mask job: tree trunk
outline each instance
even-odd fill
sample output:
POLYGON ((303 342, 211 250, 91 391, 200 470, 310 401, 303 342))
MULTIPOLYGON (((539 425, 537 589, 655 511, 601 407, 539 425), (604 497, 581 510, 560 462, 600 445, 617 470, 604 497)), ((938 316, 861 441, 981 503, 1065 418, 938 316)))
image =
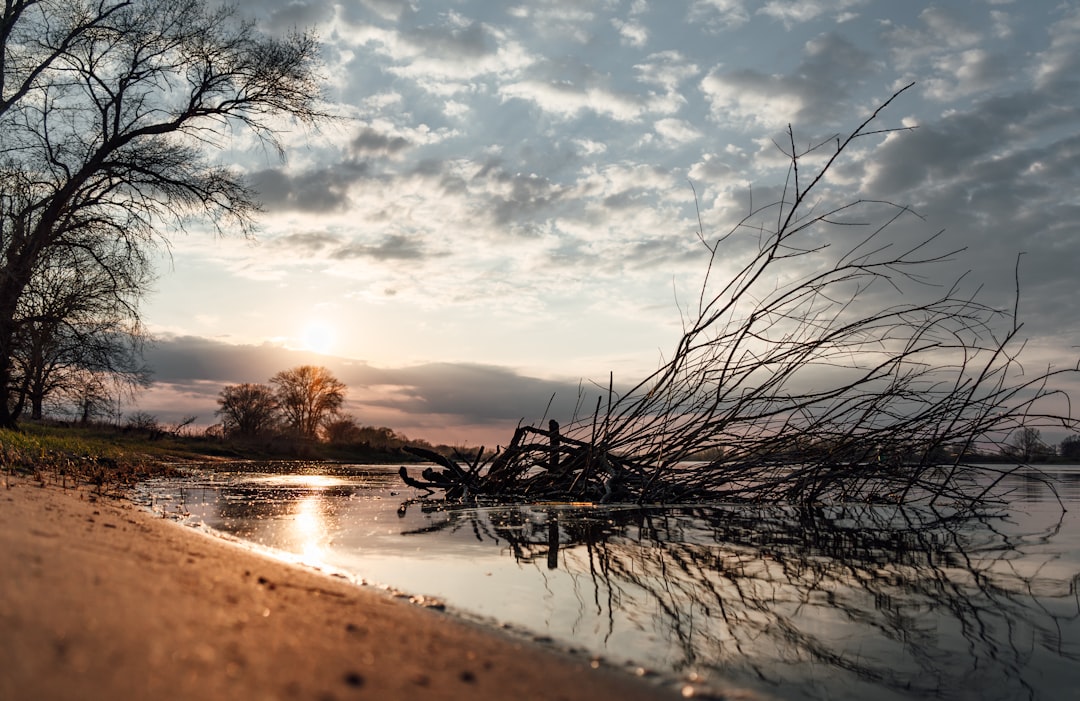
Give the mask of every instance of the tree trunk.
POLYGON ((18 414, 13 411, 14 407, 13 368, 12 357, 15 323, 15 302, 18 298, 17 294, 10 294, 8 289, 14 286, 9 283, 0 287, 0 428, 16 428, 18 414))

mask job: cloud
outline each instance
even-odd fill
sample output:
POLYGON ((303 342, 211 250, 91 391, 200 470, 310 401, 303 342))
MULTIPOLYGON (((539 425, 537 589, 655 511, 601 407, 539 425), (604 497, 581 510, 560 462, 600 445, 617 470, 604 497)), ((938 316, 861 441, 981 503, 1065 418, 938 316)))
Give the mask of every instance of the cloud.
POLYGON ((1061 120, 1075 118, 1078 109, 1060 110, 1052 99, 1034 91, 991 98, 976 102, 970 110, 952 112, 938 120, 919 124, 915 132, 891 135, 875 153, 867 171, 869 176, 863 184, 863 190, 873 196, 896 195, 920 186, 938 186, 955 177, 969 179, 972 167, 1007 150, 1014 150, 1022 141, 1034 139, 1041 131, 1061 124, 1061 120))
POLYGON ((843 37, 835 34, 824 34, 805 43, 802 64, 789 74, 767 74, 755 69, 735 69, 713 68, 700 83, 700 87, 709 103, 712 119, 729 126, 777 128, 792 122, 807 124, 820 124, 833 122, 848 111, 849 87, 865 78, 868 68, 872 63, 868 54, 843 37))
POLYGON ((635 21, 624 21, 617 19, 613 19, 612 24, 618 30, 620 37, 620 41, 626 45, 638 48, 645 46, 648 42, 649 32, 645 26, 635 21))
POLYGON ((563 197, 564 190, 545 178, 535 174, 511 174, 499 172, 488 182, 493 186, 488 189, 485 203, 482 209, 488 212, 494 226, 502 228, 516 225, 515 230, 520 231, 522 226, 531 221, 539 224, 547 216, 554 214, 555 207, 563 197))
POLYGON ((264 16, 259 28, 276 33, 287 33, 299 27, 308 27, 328 24, 333 20, 335 12, 334 3, 329 0, 307 0, 300 2, 289 0, 261 0, 255 7, 245 6, 244 11, 259 10, 264 16))
POLYGON ((831 0, 824 2, 817 0, 769 0, 757 12, 781 21, 790 28, 794 24, 810 22, 827 13, 836 13, 838 19, 850 20, 851 14, 846 10, 866 4, 866 0, 831 0))
POLYGON ((654 126, 656 133, 666 141, 677 144, 685 144, 698 140, 703 136, 701 131, 700 131, 690 123, 686 121, 672 118, 666 118, 656 122, 654 126))
POLYGON ((271 239, 268 244, 271 248, 282 249, 303 256, 312 256, 327 250, 339 247, 342 243, 342 236, 323 232, 288 233, 271 239))
POLYGON ((596 18, 596 13, 576 0, 548 0, 548 2, 522 4, 509 9, 508 14, 524 22, 539 38, 546 39, 568 40, 585 46, 593 39, 593 33, 589 30, 596 18))
MULTIPOLYGON (((410 0, 359 0, 358 6, 367 8, 379 15, 382 18, 388 20, 395 20, 399 19, 410 11, 411 5, 410 0)), ((344 8, 350 6, 345 3, 344 8)))
MULTIPOLYGON (((1075 278, 1076 171, 1080 14, 1074 4, 979 1, 917 4, 816 0, 697 0, 679 7, 641 0, 417 3, 406 0, 367 0, 333 5, 323 0, 262 0, 252 5, 261 25, 283 28, 289 17, 312 17, 325 41, 333 111, 344 118, 319 134, 283 131, 290 164, 271 168, 249 143, 231 143, 223 158, 249 173, 267 205, 259 247, 243 241, 176 238, 177 263, 199 269, 174 286, 161 327, 247 339, 278 338, 281 323, 245 324, 265 299, 296 304, 296 315, 328 298, 346 299, 361 328, 377 313, 379 336, 353 341, 377 358, 460 359, 567 369, 625 354, 638 369, 668 339, 673 281, 696 280, 698 210, 707 236, 722 234, 749 210, 781 196, 788 162, 773 142, 791 122, 800 145, 821 142, 856 125, 896 85, 919 81, 884 114, 879 126, 917 125, 915 132, 860 139, 821 187, 822 205, 852 196, 884 197, 919 209, 930 231, 944 228, 997 301, 1007 299, 1015 253, 1023 249, 1022 272, 1048 306, 1031 314, 1028 329, 1080 329, 1067 292, 1075 278), (212 309, 230 329, 196 325, 193 310, 212 309), (596 332, 595 347, 585 352, 581 338, 596 332)), ((397 419, 412 385, 385 380, 379 414, 397 419)), ((720 267, 746 254, 746 245, 732 238, 720 267)), ((423 418, 432 428, 449 420, 434 413, 423 418)), ((825 149, 800 163, 809 172, 825 149)))
POLYGON ((1008 60, 1004 55, 993 54, 982 49, 971 49, 940 57, 932 63, 937 75, 924 81, 926 95, 932 99, 944 102, 955 101, 956 97, 971 95, 1000 85, 1002 75, 1007 71, 1009 64, 1008 60))
POLYGON ((166 336, 157 340, 146 349, 145 358, 154 373, 154 381, 172 384, 265 382, 278 371, 302 363, 302 359, 310 356, 269 344, 257 346, 245 345, 231 345, 210 339, 191 336, 166 336))
POLYGON ((370 174, 370 165, 365 161, 347 160, 325 167, 297 172, 285 167, 265 169, 249 174, 248 179, 267 211, 274 212, 293 210, 312 212, 330 212, 344 210, 349 203, 348 191, 353 184, 362 180, 370 174))
POLYGON ((397 155, 408 149, 412 145, 408 138, 401 136, 388 134, 369 127, 363 127, 349 144, 351 148, 356 154, 371 155, 392 156, 397 155))
POLYGON ((634 68, 641 82, 659 86, 668 92, 676 92, 684 82, 695 76, 700 72, 700 68, 675 49, 652 54, 647 57, 645 61, 635 64, 634 68))
POLYGON ((497 49, 497 39, 481 22, 466 19, 452 12, 447 17, 448 23, 441 25, 430 25, 408 29, 402 35, 411 45, 430 55, 469 61, 495 54, 497 49))
MULTIPOLYGON (((550 380, 523 375, 511 368, 469 363, 431 363, 399 368, 377 368, 360 361, 290 350, 275 345, 232 345, 194 336, 173 336, 160 339, 146 352, 146 360, 154 371, 154 387, 139 399, 139 408, 158 416, 163 422, 174 422, 187 415, 199 415, 201 425, 213 424, 217 398, 223 386, 246 382, 266 384, 276 372, 304 364, 324 365, 347 386, 347 408, 364 424, 387 425, 412 436, 439 440, 451 436, 469 440, 508 441, 517 421, 538 422, 553 394, 550 416, 566 421, 571 418, 578 400, 578 381, 550 380)), ((594 403, 598 390, 587 385, 594 403)))
POLYGON ((449 415, 469 423, 523 419, 527 422, 539 420, 549 399, 555 394, 554 415, 564 420, 569 419, 577 399, 578 383, 545 380, 523 376, 510 369, 476 364, 433 363, 412 367, 381 371, 383 381, 410 388, 401 398, 382 402, 407 413, 449 415))
POLYGON ((622 122, 632 122, 638 120, 643 113, 651 109, 648 103, 635 95, 617 92, 609 87, 598 84, 584 84, 565 81, 527 79, 503 85, 499 90, 504 100, 518 99, 532 102, 543 110, 567 120, 575 118, 583 113, 591 112, 622 122))
POLYGON ((974 48, 984 40, 983 34, 970 22, 939 6, 930 6, 918 14, 919 24, 915 26, 887 23, 881 39, 889 46, 892 63, 900 69, 906 71, 918 70, 920 65, 934 56, 974 48))
POLYGON ((709 187, 716 188, 733 178, 741 182, 744 178, 742 177, 745 155, 732 148, 727 154, 706 153, 702 155, 701 160, 694 164, 689 171, 690 180, 702 183, 709 187))
POLYGON ((1080 327, 1080 311, 1067 302, 1059 281, 1070 277, 1063 262, 1080 259, 1080 240, 1075 225, 1080 208, 1075 198, 1075 174, 1080 168, 1080 135, 1063 131, 1064 121, 1080 119, 1076 107, 1063 110, 1057 97, 1034 90, 979 100, 967 110, 951 112, 938 120, 921 124, 914 132, 891 135, 866 157, 863 194, 911 205, 937 227, 944 229, 950 240, 969 245, 959 264, 973 270, 973 278, 985 283, 985 299, 1009 308, 1013 294, 1012 271, 1020 252, 1028 320, 1027 333, 1049 335, 1080 327), (1057 308, 1057 320, 1052 322, 1048 304, 1057 308))
POLYGON ((323 214, 332 214, 349 210, 356 205, 350 193, 358 184, 385 177, 386 172, 394 167, 394 162, 404 160, 410 153, 454 138, 455 132, 450 129, 431 129, 425 125, 411 126, 396 126, 383 117, 361 123, 351 138, 338 143, 328 139, 312 144, 309 151, 297 155, 305 157, 306 163, 299 165, 285 165, 253 171, 247 175, 249 183, 258 194, 266 210, 273 213, 294 211, 323 214))
POLYGON ((746 8, 744 0, 695 0, 690 8, 688 18, 691 23, 704 22, 711 30, 720 31, 737 28, 747 23, 750 19, 750 13, 746 8))
POLYGON ((1080 35, 1080 8, 1071 7, 1064 17, 1049 27, 1050 43, 1049 47, 1038 55, 1035 70, 1036 86, 1040 89, 1075 90, 1080 79, 1080 35))
POLYGON ((331 258, 338 260, 347 260, 359 258, 369 258, 379 261, 402 260, 413 261, 423 259, 425 255, 423 247, 417 240, 401 235, 392 235, 386 237, 378 243, 373 245, 354 243, 340 247, 331 254, 331 258))
POLYGON ((447 11, 423 24, 417 23, 413 13, 404 13, 389 27, 376 25, 361 17, 349 22, 341 30, 347 44, 366 47, 390 62, 384 69, 391 74, 412 80, 414 84, 436 94, 450 95, 469 90, 468 81, 487 75, 513 75, 530 65, 534 60, 522 46, 501 28, 467 17, 453 11, 447 11))

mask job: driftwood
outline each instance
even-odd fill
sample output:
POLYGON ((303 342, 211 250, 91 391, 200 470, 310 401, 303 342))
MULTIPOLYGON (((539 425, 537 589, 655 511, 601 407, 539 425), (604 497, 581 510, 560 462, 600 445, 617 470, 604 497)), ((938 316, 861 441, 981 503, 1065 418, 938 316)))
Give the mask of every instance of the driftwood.
POLYGON ((694 313, 683 318, 684 331, 668 361, 628 390, 616 391, 612 377, 591 414, 547 427, 519 426, 507 447, 465 466, 443 456, 421 455, 439 465, 415 480, 402 467, 402 476, 411 486, 444 491, 448 498, 479 497, 521 500, 672 502, 721 499, 748 502, 941 502, 974 506, 991 497, 1003 476, 1016 468, 979 465, 979 455, 998 454, 1012 433, 1038 427, 1076 428, 1066 396, 1052 385, 1077 367, 1025 374, 1017 359, 1023 344, 1016 312, 992 308, 964 290, 964 275, 950 285, 928 285, 935 268, 954 259, 961 251, 938 251, 938 234, 909 242, 889 234, 916 216, 909 208, 891 202, 863 200, 830 205, 824 177, 855 140, 897 130, 871 128, 874 121, 907 87, 895 94, 846 137, 831 138, 800 151, 791 127, 787 133, 788 180, 780 201, 754 208, 732 231, 711 241, 699 224, 698 237, 707 251, 707 268, 694 313), (721 280, 718 272, 749 247, 748 261, 721 280), (810 154, 824 165, 807 174, 810 154))

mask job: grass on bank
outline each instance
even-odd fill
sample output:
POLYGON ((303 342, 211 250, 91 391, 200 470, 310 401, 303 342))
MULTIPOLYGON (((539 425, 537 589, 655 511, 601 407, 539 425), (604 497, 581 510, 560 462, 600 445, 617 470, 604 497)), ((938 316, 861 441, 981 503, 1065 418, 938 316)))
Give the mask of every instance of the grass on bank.
POLYGON ((100 487, 119 488, 152 477, 176 475, 179 464, 223 460, 293 460, 365 463, 416 462, 417 458, 401 451, 400 446, 359 444, 338 445, 279 436, 272 436, 246 441, 171 433, 159 430, 149 431, 103 424, 83 426, 48 421, 40 422, 25 421, 17 430, 0 429, 0 469, 7 473, 29 475, 63 484, 88 484, 100 487))
POLYGON ((172 463, 185 458, 179 453, 174 454, 169 450, 147 451, 136 440, 120 441, 97 430, 28 424, 18 430, 0 429, 0 466, 7 472, 34 476, 43 481, 48 477, 64 485, 90 484, 99 488, 125 486, 153 476, 166 476, 177 473, 172 463))

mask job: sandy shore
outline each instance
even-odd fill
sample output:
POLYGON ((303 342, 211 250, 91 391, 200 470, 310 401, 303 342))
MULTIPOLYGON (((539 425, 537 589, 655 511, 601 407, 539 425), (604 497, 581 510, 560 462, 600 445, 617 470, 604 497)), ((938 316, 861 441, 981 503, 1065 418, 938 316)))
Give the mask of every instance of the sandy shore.
POLYGON ((58 699, 230 699, 519 699, 618 699, 626 701, 677 697, 677 689, 655 684, 512 638, 326 575, 264 557, 152 515, 125 500, 94 497, 91 489, 66 489, 23 478, 6 478, 0 485, 0 699, 7 701, 58 699))

